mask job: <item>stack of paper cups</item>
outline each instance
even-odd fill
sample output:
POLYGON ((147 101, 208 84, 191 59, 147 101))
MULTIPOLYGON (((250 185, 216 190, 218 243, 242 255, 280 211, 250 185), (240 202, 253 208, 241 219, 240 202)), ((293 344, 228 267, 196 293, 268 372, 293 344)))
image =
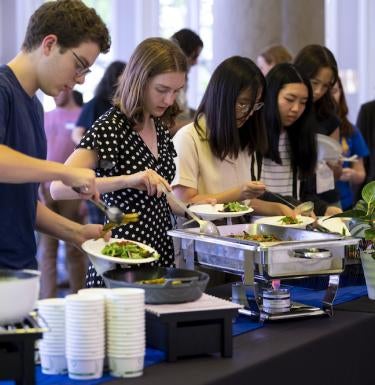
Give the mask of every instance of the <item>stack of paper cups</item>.
POLYGON ((117 377, 136 377, 141 376, 143 372, 145 349, 145 307, 144 302, 145 294, 143 289, 131 288, 119 288, 111 290, 107 298, 107 353, 109 362, 110 374, 117 377))
MULTIPOLYGON (((105 315, 106 313, 106 299, 111 290, 112 289, 104 288, 83 288, 85 289, 80 289, 78 292, 79 295, 83 295, 87 296, 98 295, 102 296, 105 302, 105 315)), ((103 370, 106 371, 109 369, 108 357, 106 355, 104 359, 103 370)))
POLYGON ((82 295, 75 294, 66 296, 66 354, 69 378, 74 379, 92 379, 101 378, 103 371, 103 361, 105 353, 105 315, 104 298, 100 295, 82 295))
POLYGON ((63 374, 67 372, 67 364, 65 356, 65 300, 62 298, 52 298, 38 301, 38 312, 42 319, 47 323, 48 331, 44 333, 43 338, 39 344, 40 357, 41 361, 41 369, 44 374, 63 374))

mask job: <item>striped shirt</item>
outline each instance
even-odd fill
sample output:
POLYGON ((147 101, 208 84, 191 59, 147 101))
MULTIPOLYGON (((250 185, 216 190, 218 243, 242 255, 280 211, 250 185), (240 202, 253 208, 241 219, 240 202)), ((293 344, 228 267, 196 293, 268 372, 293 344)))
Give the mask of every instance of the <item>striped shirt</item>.
MULTIPOLYGON (((279 150, 281 161, 281 165, 267 158, 263 158, 261 177, 261 179, 265 184, 268 190, 272 192, 287 196, 293 196, 293 171, 291 166, 289 142, 286 132, 281 132, 279 139, 279 150)), ((297 179, 297 199, 299 199, 299 182, 297 179)))

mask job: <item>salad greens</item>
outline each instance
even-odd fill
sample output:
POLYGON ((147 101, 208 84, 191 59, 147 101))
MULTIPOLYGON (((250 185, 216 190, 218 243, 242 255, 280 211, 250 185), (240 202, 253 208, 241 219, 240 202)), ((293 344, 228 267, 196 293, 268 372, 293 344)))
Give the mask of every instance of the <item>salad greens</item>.
POLYGON ((248 206, 243 204, 242 203, 237 201, 232 201, 234 202, 228 202, 223 205, 223 210, 219 210, 222 212, 235 212, 246 211, 248 210, 248 206))
POLYGON ((120 242, 115 242, 107 244, 102 250, 102 254, 109 256, 122 258, 125 259, 140 259, 152 257, 160 256, 154 252, 153 252, 141 247, 133 242, 127 241, 118 241, 120 242))
POLYGON ((304 222, 300 220, 296 217, 289 216, 285 216, 281 218, 280 219, 279 221, 283 224, 289 224, 287 225, 295 224, 299 224, 304 222))

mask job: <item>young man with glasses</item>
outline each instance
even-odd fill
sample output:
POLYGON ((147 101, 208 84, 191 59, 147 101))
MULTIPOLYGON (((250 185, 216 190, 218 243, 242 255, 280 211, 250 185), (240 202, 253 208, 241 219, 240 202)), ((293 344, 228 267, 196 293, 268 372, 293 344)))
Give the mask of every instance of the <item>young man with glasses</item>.
POLYGON ((0 217, 3 219, 0 224, 0 268, 22 269, 27 268, 37 268, 34 228, 38 230, 73 244, 79 247, 84 240, 98 236, 102 227, 98 225, 81 225, 66 219, 54 213, 39 202, 37 198, 38 182, 59 179, 73 186, 86 186, 86 197, 94 193, 94 177, 91 170, 69 168, 63 165, 57 166, 52 162, 40 161, 46 157, 46 140, 43 124, 43 108, 36 96, 38 89, 51 96, 57 96, 61 91, 73 89, 76 84, 82 84, 89 69, 99 54, 107 52, 110 46, 110 38, 107 28, 94 9, 86 7, 83 2, 74 0, 60 0, 45 3, 36 10, 30 19, 21 51, 6 65, 0 66, 0 151, 8 154, 7 162, 12 165, 13 173, 9 173, 0 186, 0 217), (29 159, 31 169, 33 165, 39 169, 38 174, 24 175, 29 159), (17 167, 18 159, 23 162, 17 167))

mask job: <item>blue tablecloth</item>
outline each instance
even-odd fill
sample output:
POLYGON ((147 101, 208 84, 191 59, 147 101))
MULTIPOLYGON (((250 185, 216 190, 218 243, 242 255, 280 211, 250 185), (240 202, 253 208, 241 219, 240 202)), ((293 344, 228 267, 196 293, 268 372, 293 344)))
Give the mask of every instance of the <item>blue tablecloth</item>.
MULTIPOLYGON (((62 376, 46 375, 41 372, 41 368, 38 364, 36 367, 36 379, 37 385, 75 385, 84 384, 97 385, 108 381, 114 378, 107 373, 101 378, 97 380, 70 380, 67 374, 62 376)), ((298 287, 294 287, 288 286, 291 291, 291 298, 295 301, 303 303, 308 305, 320 307, 324 296, 325 290, 316 290, 298 287)), ((338 293, 333 304, 339 304, 353 300, 368 294, 365 286, 348 286, 339 288, 338 293)), ((234 336, 260 328, 265 325, 251 320, 244 316, 238 316, 233 324, 232 332, 234 336)), ((165 360, 165 356, 164 352, 156 349, 147 348, 145 359, 145 367, 159 363, 165 360)), ((14 381, 0 381, 0 385, 14 385, 14 381)))

